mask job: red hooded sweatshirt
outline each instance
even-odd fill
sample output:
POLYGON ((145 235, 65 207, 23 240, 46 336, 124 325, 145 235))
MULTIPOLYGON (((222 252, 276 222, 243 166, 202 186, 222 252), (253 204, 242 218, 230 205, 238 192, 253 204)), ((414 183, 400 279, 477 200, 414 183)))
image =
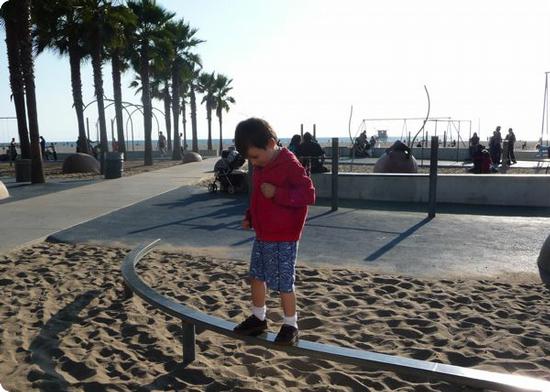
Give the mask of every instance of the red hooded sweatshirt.
POLYGON ((256 238, 261 241, 280 242, 299 241, 303 229, 307 212, 307 205, 315 204, 315 190, 311 180, 307 175, 303 167, 292 152, 283 147, 276 158, 264 167, 254 167, 253 176, 253 192, 250 207, 247 211, 247 216, 256 233, 256 238), (270 183, 276 187, 275 196, 271 199, 266 198, 262 193, 260 187, 262 183, 270 183))

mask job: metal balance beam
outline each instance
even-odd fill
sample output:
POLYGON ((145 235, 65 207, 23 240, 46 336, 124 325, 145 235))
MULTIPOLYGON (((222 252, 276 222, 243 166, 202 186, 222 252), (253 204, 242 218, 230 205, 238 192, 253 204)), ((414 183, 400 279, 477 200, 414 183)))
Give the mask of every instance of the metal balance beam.
POLYGON ((306 356, 316 359, 322 359, 359 366, 366 369, 377 371, 384 370, 406 375, 420 376, 430 380, 440 380, 476 388, 500 391, 529 391, 550 392, 550 382, 530 377, 499 373, 433 362, 412 359, 356 349, 346 348, 303 340, 299 340, 295 346, 282 346, 274 343, 275 334, 268 333, 255 337, 242 336, 232 331, 236 324, 192 309, 160 294, 147 285, 137 274, 135 268, 141 259, 157 246, 160 240, 138 246, 125 257, 121 269, 125 283, 129 289, 154 307, 181 320, 183 329, 183 362, 185 366, 195 360, 195 325, 232 338, 242 340, 249 344, 261 346, 299 356, 306 356))

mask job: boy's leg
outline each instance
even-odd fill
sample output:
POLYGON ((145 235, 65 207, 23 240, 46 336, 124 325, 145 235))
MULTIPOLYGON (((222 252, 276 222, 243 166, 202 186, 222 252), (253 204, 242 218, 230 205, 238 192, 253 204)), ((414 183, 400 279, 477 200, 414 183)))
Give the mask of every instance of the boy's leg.
POLYGON ((296 313, 296 299, 294 291, 289 293, 280 293, 281 301, 284 314, 285 317, 294 317, 296 313))
POLYGON ((252 301, 254 307, 260 308, 265 306, 266 288, 265 282, 259 280, 255 278, 250 278, 251 287, 252 301))
POLYGON ((249 275, 250 279, 252 302, 252 311, 253 315, 249 317, 234 328, 235 332, 245 335, 256 336, 262 333, 267 329, 266 310, 265 302, 266 292, 266 284, 262 279, 264 272, 262 256, 262 244, 256 240, 253 245, 249 275))

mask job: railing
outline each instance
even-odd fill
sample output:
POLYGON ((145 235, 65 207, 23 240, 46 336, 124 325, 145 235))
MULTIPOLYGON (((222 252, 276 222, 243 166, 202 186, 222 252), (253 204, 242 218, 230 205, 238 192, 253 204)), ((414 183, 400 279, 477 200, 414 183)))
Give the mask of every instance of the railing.
POLYGON ((424 377, 430 380, 440 380, 471 387, 502 391, 550 391, 550 382, 529 377, 498 373, 438 363, 400 357, 360 350, 340 347, 303 340, 299 340, 295 346, 281 346, 274 343, 275 335, 271 333, 267 333, 258 337, 249 337, 236 334, 233 330, 236 324, 189 308, 177 302, 158 293, 146 284, 137 274, 135 268, 139 261, 155 247, 160 240, 148 244, 142 245, 133 250, 127 255, 122 264, 122 274, 127 288, 153 306, 172 316, 182 320, 183 334, 183 362, 185 366, 195 360, 195 325, 235 339, 242 340, 250 344, 258 345, 295 355, 328 360, 340 363, 356 365, 366 369, 392 371, 398 374, 405 374, 424 377))

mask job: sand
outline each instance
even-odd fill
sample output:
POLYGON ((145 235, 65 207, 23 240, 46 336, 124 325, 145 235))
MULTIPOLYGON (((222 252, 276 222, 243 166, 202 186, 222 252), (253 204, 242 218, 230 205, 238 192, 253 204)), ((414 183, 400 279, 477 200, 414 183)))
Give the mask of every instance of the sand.
MULTIPOLYGON (((125 298, 119 267, 128 249, 83 245, 41 243, 0 257, 0 382, 7 391, 139 391, 162 390, 215 391, 394 391, 467 391, 444 382, 432 383, 412 377, 401 377, 389 372, 371 372, 357 367, 302 357, 294 357, 227 338, 209 331, 200 331, 197 337, 197 360, 186 369, 179 367, 182 357, 180 322, 153 309, 137 297, 125 298)), ((550 379, 550 289, 538 283, 535 277, 513 282, 484 280, 431 280, 374 274, 358 269, 333 269, 298 266, 297 287, 301 337, 305 339, 414 358, 550 379)), ((155 289, 192 307, 237 323, 248 314, 249 293, 245 281, 247 262, 192 255, 186 250, 156 251, 145 259, 138 273, 155 289)), ((281 320, 277 296, 271 296, 268 302, 270 329, 277 332, 281 320)))

